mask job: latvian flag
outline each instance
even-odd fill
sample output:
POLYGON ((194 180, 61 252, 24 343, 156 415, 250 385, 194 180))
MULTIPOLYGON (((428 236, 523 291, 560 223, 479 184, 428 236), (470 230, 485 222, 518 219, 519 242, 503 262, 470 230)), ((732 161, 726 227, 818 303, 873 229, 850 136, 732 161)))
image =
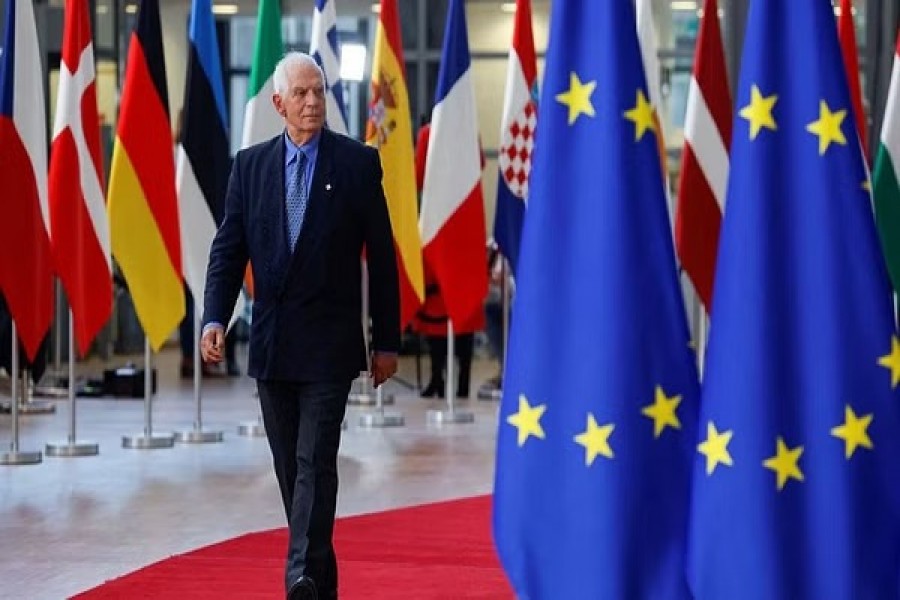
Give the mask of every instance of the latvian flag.
POLYGON ((471 316, 481 305, 487 292, 486 246, 479 138, 463 0, 450 0, 428 147, 420 220, 420 227, 425 262, 435 273, 451 321, 460 322, 471 316))
POLYGON ((508 260, 514 273, 518 262, 519 246, 523 221, 527 204, 528 186, 537 117, 537 98, 536 59, 532 29, 530 0, 517 0, 512 45, 510 52, 500 138, 500 148, 498 158, 499 173, 494 236, 501 252, 508 260))
POLYGON ((730 165, 729 156, 732 128, 732 108, 719 25, 717 0, 706 0, 695 53, 694 70, 689 91, 685 129, 685 140, 677 206, 675 238, 679 259, 695 288, 708 313, 711 307, 720 225, 724 207, 726 187, 730 165))

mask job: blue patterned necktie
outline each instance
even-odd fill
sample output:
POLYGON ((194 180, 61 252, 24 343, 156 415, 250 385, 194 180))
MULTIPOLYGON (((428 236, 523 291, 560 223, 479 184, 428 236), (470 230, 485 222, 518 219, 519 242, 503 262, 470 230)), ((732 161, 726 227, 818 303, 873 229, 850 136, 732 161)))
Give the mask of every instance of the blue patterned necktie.
POLYGON ((296 155, 296 160, 291 175, 286 204, 290 248, 293 253, 302 225, 308 202, 308 198, 306 182, 306 155, 299 150, 296 155))

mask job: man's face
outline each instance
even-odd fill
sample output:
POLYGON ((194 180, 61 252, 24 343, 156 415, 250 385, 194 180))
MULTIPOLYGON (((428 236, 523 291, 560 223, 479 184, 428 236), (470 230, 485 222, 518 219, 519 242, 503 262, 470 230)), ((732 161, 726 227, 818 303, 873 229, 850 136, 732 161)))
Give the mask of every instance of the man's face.
POLYGON ((276 93, 273 98, 276 108, 285 120, 290 133, 296 133, 305 136, 313 135, 323 128, 326 116, 326 106, 324 92, 324 83, 321 78, 319 70, 313 66, 302 63, 287 70, 288 88, 285 96, 276 93))

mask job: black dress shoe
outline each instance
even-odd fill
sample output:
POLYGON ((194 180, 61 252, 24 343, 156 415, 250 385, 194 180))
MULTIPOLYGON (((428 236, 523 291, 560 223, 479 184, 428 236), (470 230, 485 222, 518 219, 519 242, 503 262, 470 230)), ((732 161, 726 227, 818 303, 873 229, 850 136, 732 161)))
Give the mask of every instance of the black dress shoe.
POLYGON ((318 597, 316 587, 312 579, 307 576, 300 576, 290 587, 287 594, 287 600, 318 600, 318 597))
POLYGON ((444 394, 445 386, 443 381, 432 379, 420 395, 422 398, 429 398, 436 397, 443 398, 444 394))

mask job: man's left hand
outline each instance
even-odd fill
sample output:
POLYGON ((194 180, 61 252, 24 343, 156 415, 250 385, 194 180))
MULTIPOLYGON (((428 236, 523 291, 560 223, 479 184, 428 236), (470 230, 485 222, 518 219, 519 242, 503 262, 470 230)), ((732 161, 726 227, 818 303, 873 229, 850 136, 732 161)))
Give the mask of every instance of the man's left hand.
POLYGON ((372 357, 370 374, 376 388, 396 373, 398 362, 397 354, 392 353, 374 352, 372 357))

